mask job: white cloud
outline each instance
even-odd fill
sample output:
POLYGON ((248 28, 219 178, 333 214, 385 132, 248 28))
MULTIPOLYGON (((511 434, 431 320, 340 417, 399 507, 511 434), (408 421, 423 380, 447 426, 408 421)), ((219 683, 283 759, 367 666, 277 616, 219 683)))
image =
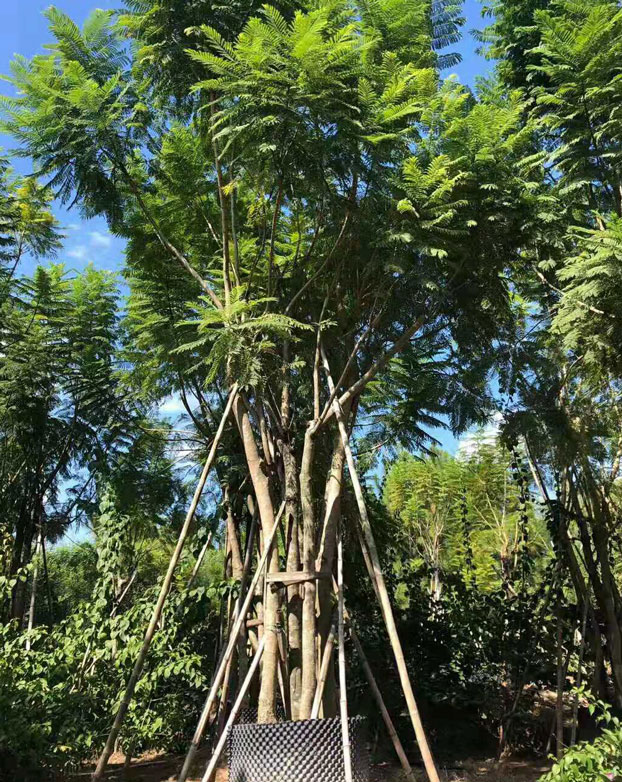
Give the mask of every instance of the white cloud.
POLYGON ((83 245, 77 245, 77 246, 67 251, 67 255, 70 257, 81 261, 86 260, 88 252, 87 247, 83 245))
POLYGON ((495 445, 498 439, 503 418, 502 413, 496 412, 489 424, 483 428, 468 432, 459 440, 457 452, 458 457, 468 458, 474 455, 478 448, 483 445, 495 445))
POLYGON ((110 247, 112 242, 112 238, 109 234, 98 231, 91 231, 89 234, 91 244, 95 246, 102 247, 110 247))
POLYGON ((174 417, 186 412, 181 399, 179 396, 171 396, 162 403, 159 407, 160 414, 165 417, 174 417))
POLYGON ((76 223, 71 223, 67 226, 67 230, 76 231, 80 229, 80 224, 76 223))

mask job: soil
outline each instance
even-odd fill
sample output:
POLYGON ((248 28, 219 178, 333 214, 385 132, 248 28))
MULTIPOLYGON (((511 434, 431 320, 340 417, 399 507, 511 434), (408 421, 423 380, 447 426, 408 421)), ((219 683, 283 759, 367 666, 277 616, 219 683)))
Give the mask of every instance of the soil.
POLYGON ((542 761, 513 761, 509 760, 502 763, 494 761, 487 761, 465 762, 460 769, 445 769, 442 778, 448 782, 536 782, 540 776, 549 770, 549 766, 544 765, 542 761))
MULTIPOLYGON (((492 761, 468 761, 461 763, 459 768, 449 767, 440 769, 443 782, 535 782, 549 769, 541 762, 510 760, 499 764, 492 761)), ((184 757, 150 753, 133 762, 124 775, 123 768, 123 756, 113 755, 106 777, 110 782, 175 782, 184 757)), ((403 778, 399 768, 385 764, 374 766, 371 778, 372 782, 400 782, 403 778)), ((200 782, 208 757, 199 753, 196 764, 195 774, 188 778, 188 782, 200 782)), ((88 782, 92 770, 87 770, 72 777, 71 782, 88 782)), ((228 776, 226 769, 219 769, 215 782, 227 782, 228 776)), ((425 781, 425 774, 420 770, 416 775, 421 782, 425 781)))

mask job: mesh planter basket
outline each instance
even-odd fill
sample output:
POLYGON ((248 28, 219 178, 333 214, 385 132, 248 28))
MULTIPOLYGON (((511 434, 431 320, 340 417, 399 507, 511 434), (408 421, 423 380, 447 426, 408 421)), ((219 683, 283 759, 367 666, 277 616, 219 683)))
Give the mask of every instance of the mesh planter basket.
MULTIPOLYGON (((257 723, 258 711, 257 707, 246 707, 240 711, 236 720, 236 724, 241 723, 257 723)), ((283 707, 280 703, 277 703, 276 708, 276 715, 278 723, 285 721, 285 711, 283 707)))
MULTIPOLYGON (((229 771, 229 782, 341 782, 345 780, 340 718, 333 718, 268 724, 239 724, 232 727, 228 739, 229 771)), ((349 719, 350 740, 354 782, 369 782, 369 759, 364 736, 364 719, 359 717, 349 719)))

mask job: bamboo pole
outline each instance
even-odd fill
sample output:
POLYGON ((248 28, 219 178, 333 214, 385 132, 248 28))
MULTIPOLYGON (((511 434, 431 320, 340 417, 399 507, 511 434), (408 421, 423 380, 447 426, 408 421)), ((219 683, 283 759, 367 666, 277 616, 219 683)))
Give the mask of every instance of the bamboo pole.
POLYGON ((564 749, 564 729, 563 700, 565 677, 563 651, 563 627, 562 608, 561 604, 562 598, 562 587, 560 583, 557 610, 556 644, 557 646, 557 683, 555 721, 556 756, 559 761, 562 758, 564 749))
MULTIPOLYGON (((225 725, 230 683, 235 657, 235 649, 227 663, 223 680, 217 702, 215 719, 216 723, 216 740, 225 725)), ((233 558, 232 537, 237 534, 230 522, 229 516, 230 512, 228 486, 225 486, 224 491, 225 504, 227 508, 227 520, 224 549, 223 576, 224 580, 232 578, 233 568, 233 558)), ((234 606, 231 592, 228 593, 226 604, 226 608, 221 612, 219 633, 221 645, 224 638, 228 641, 235 618, 232 613, 239 605, 237 600, 234 606)))
MULTIPOLYGON (((32 580, 30 600, 27 629, 28 633, 26 639, 26 650, 29 651, 31 647, 31 639, 30 634, 34 626, 34 622, 36 599, 38 580, 38 574, 39 566, 38 559, 41 548, 42 538, 42 531, 40 530, 37 540, 34 557, 35 561, 32 580)), ((50 622, 52 622, 52 617, 50 617, 50 622)))
POLYGON ((278 637, 279 656, 278 661, 278 681, 281 698, 286 719, 291 720, 291 703, 289 697, 288 683, 289 679, 286 656, 282 633, 279 630, 278 637))
MULTIPOLYGON (((411 684, 402 649, 388 592, 382 571, 378 552, 373 534, 362 489, 356 468, 339 400, 335 395, 333 407, 344 447, 351 480, 358 506, 360 521, 372 568, 370 575, 376 586, 380 599, 380 607, 392 647, 409 713, 428 778, 432 782, 441 782, 427 739, 411 684)), ((334 385, 325 351, 322 345, 322 358, 327 377, 330 394, 334 392, 334 385)))
POLYGON ((243 703, 244 699, 260 661, 264 650, 267 634, 264 633, 258 647, 236 700, 233 706, 227 722, 204 774, 201 782, 209 782, 213 774, 227 739, 227 735, 230 728, 234 722, 243 703))
POLYGON ((575 686, 576 691, 574 696, 572 714, 572 718, 570 746, 574 746, 576 744, 578 724, 579 696, 579 690, 582 684, 582 670, 585 652, 587 627, 588 612, 591 590, 589 586, 585 597, 581 628, 581 635, 577 674, 575 686))
POLYGON ((189 508, 174 551, 161 587, 160 592, 144 637, 143 643, 117 712, 105 745, 92 778, 93 782, 97 782, 102 779, 110 757, 112 753, 136 686, 141 675, 150 645, 161 617, 164 605, 170 590, 175 569, 178 563, 208 476, 214 461, 219 443, 238 391, 237 384, 233 385, 222 417, 189 508))
POLYGON ((408 760, 402 744, 378 686, 375 678, 354 627, 350 624, 350 633, 364 672, 373 695, 379 708, 384 722, 403 769, 407 778, 412 782, 416 782, 414 772, 408 760))
POLYGON ((207 539, 201 550, 198 555, 194 566, 190 576, 186 585, 186 590, 190 589, 197 575, 212 540, 212 531, 210 531, 207 539))
MULTIPOLYGON (((348 611, 344 605, 344 618, 349 623, 351 636, 372 693, 378 705, 384 722, 406 776, 412 782, 416 782, 414 772, 407 757, 400 739, 398 735, 370 665, 348 611)), ((333 590, 336 595, 338 588, 335 580, 333 577, 333 590)))
POLYGON ((328 637, 325 644, 323 654, 314 700, 311 713, 310 719, 316 719, 318 718, 327 676, 330 664, 330 661, 333 650, 335 638, 337 633, 336 620, 333 619, 328 637))
MULTIPOLYGON (((370 575, 373 571, 373 568, 366 544, 360 526, 358 526, 356 530, 364 562, 367 570, 370 575)), ((381 600, 377 584, 373 578, 371 578, 372 587, 379 604, 381 600)))
POLYGON ((51 624, 53 621, 53 606, 51 586, 47 561, 45 538, 42 529, 41 534, 41 554, 45 580, 49 614, 51 624))
MULTIPOLYGON (((254 597, 255 589, 257 585, 268 560, 285 505, 284 501, 280 508, 271 531, 264 543, 262 556, 232 628, 227 644, 219 662, 215 675, 190 746, 177 782, 185 782, 198 749, 229 660, 237 643, 239 634, 251 603, 254 597)), ((267 635, 264 631, 262 639, 267 635)))
POLYGON ((232 674, 235 658, 235 651, 230 657, 227 664, 219 698, 219 702, 218 707, 219 709, 216 734, 219 737, 224 729, 227 716, 227 706, 232 674))
POLYGON ((338 660, 340 695, 340 710, 345 782, 352 782, 352 764, 348 717, 345 651, 344 612, 343 573, 343 539, 339 533, 337 547, 337 568, 338 574, 337 578, 338 592, 338 660))
MULTIPOLYGON (((234 611, 233 622, 236 619, 241 606, 241 602, 245 593, 246 584, 252 560, 253 544, 257 523, 257 513, 251 510, 251 519, 250 526, 247 530, 247 537, 245 547, 245 553, 240 582, 238 595, 234 611)), ((247 642, 248 638, 247 633, 246 624, 243 622, 238 639, 238 659, 239 675, 243 680, 248 669, 247 650, 247 642)))

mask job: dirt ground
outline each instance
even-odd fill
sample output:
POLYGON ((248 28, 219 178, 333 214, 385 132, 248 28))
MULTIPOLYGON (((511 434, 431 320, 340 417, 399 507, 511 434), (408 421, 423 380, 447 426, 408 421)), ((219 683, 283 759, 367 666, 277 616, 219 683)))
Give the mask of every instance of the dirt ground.
MULTIPOLYGON (((507 761, 501 764, 490 761, 475 761, 462 763, 459 767, 440 768, 443 782, 534 782, 548 769, 544 764, 524 761, 507 761)), ((184 757, 150 755, 133 762, 126 775, 122 772, 123 758, 114 755, 106 778, 112 782, 175 782, 184 757)), ((371 782, 400 782, 402 775, 399 769, 385 764, 373 767, 371 782)), ((189 778, 189 782, 200 782, 202 773, 209 758, 198 756, 195 774, 189 778)), ((91 771, 87 770, 71 778, 73 782, 88 782, 91 771)), ((215 782, 227 782, 228 776, 225 769, 219 769, 215 782)), ((418 778, 423 782, 425 775, 418 771, 418 778)))
POLYGON ((483 762, 465 762, 460 769, 443 769, 442 778, 448 782, 536 782, 549 768, 541 762, 509 761, 500 764, 494 761, 483 762))

